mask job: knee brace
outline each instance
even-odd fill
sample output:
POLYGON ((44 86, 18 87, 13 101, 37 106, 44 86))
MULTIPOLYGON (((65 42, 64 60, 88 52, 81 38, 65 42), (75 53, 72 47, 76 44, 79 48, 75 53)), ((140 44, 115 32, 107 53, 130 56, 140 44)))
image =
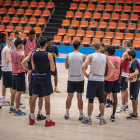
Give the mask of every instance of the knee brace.
POLYGON ((93 99, 88 99, 88 103, 92 103, 93 105, 93 99))
POLYGON ((99 103, 104 103, 104 99, 98 99, 99 101, 99 103))

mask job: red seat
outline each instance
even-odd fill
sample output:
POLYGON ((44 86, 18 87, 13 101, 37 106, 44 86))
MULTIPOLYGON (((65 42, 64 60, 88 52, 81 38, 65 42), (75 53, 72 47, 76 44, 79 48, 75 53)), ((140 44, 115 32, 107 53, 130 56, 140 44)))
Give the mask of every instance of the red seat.
POLYGON ((71 3, 70 8, 68 9, 75 10, 77 9, 77 3, 71 3))
POLYGON ((15 7, 19 7, 20 5, 20 1, 14 1, 12 6, 15 7))
POLYGON ((138 21, 138 14, 131 14, 131 16, 130 20, 133 21, 138 21))
POLYGON ((14 15, 15 13, 15 8, 9 8, 8 13, 10 15, 14 15))
POLYGON ((43 2, 39 2, 38 8, 45 8, 45 4, 47 3, 43 2))
POLYGON ((5 30, 5 25, 0 25, 0 32, 6 31, 5 30))
POLYGON ((30 4, 30 6, 28 7, 35 8, 37 7, 37 2, 36 1, 31 1, 30 4))
POLYGON ((98 29, 99 28, 103 29, 107 28, 107 22, 100 22, 99 25, 98 29))
POLYGON ((130 30, 135 30, 136 28, 136 23, 130 23, 129 22, 128 27, 127 29, 130 30))
POLYGON ((8 7, 12 5, 12 1, 10 0, 5 0, 5 5, 3 5, 8 7))
POLYGON ((140 42, 140 33, 136 33, 135 38, 135 40, 139 40, 140 42))
POLYGON ((71 37, 67 36, 64 36, 63 42, 66 43, 71 43, 71 37))
POLYGON ((66 16, 64 17, 69 18, 73 18, 74 16, 74 12, 72 11, 67 11, 66 16))
POLYGON ((112 29, 116 29, 117 23, 115 22, 109 22, 109 27, 107 28, 112 29))
POLYGON ((85 44, 86 45, 91 43, 91 38, 88 38, 84 37, 82 43, 83 44, 85 44))
POLYGON ((27 36, 27 34, 22 34, 21 37, 22 40, 26 38, 27 36))
POLYGON ((33 15, 33 10, 31 9, 26 9, 26 11, 25 15, 29 16, 33 15))
POLYGON ((97 22, 95 21, 91 21, 90 24, 90 26, 88 27, 93 28, 97 28, 97 22))
POLYGON ((53 42, 58 42, 58 43, 62 41, 62 36, 59 36, 55 35, 54 38, 53 42))
POLYGON ((10 17, 6 16, 4 16, 3 19, 3 23, 10 23, 10 17))
POLYGON ((32 31, 32 27, 30 26, 25 26, 24 31, 24 33, 29 33, 30 31, 31 29, 32 31))
POLYGON ((136 4, 140 5, 140 1, 138 0, 136 0, 135 3, 136 4))
POLYGON ((97 6, 96 10, 100 12, 104 10, 104 5, 97 5, 97 6))
POLYGON ((45 25, 46 21, 45 22, 45 18, 39 18, 38 21, 38 25, 42 25, 40 26, 45 25))
POLYGON ((116 0, 109 0, 108 3, 113 4, 115 4, 116 0))
POLYGON ((122 4, 126 3, 125 2, 125 0, 118 0, 117 3, 122 4))
POLYGON ((100 19, 101 17, 101 13, 94 13, 93 19, 100 19))
POLYGON ((41 10, 35 10, 34 12, 34 16, 39 17, 37 16, 41 16, 41 10))
POLYGON ((14 30, 14 26, 8 25, 7 26, 6 32, 13 32, 14 30))
POLYGON ((140 6, 134 6, 133 9, 134 14, 135 13, 139 13, 140 11, 140 6))
POLYGON ((84 15, 84 17, 82 18, 89 19, 92 17, 92 13, 90 12, 85 12, 84 15))
POLYGON ((90 37, 90 38, 94 37, 94 31, 92 31, 88 30, 87 32, 86 30, 86 36, 84 37, 90 37))
POLYGON ((107 2, 107 0, 100 0, 99 3, 106 4, 107 2))
POLYGON ((99 42, 100 44, 101 40, 100 38, 93 38, 92 43, 93 45, 95 42, 99 42))
POLYGON ((121 14, 121 19, 120 20, 124 21, 128 21, 128 14, 121 14))
POLYGON ((139 22, 137 30, 140 30, 140 24, 139 22))
POLYGON ((19 23, 19 17, 12 17, 12 19, 11 23, 15 24, 18 23, 19 23))
POLYGON ((82 18, 82 12, 75 12, 75 18, 79 19, 82 18))
POLYGON ((41 27, 34 27, 35 32, 36 34, 40 34, 41 32, 41 27))
POLYGON ((0 15, 4 15, 7 14, 7 8, 0 8, 0 15))
POLYGON ((49 17, 50 15, 50 11, 48 10, 44 10, 43 13, 43 15, 41 16, 45 17, 49 17))
MULTIPOLYGON (((74 27, 79 27, 79 21, 76 20, 72 20, 71 26, 74 27)), ((68 24, 68 26, 69 26, 69 25, 68 24)))
POLYGON ((88 21, 81 21, 81 23, 80 27, 88 27, 88 21))
POLYGON ((0 6, 3 6, 4 4, 4 0, 0 0, 0 6))
POLYGON ((115 7, 114 11, 117 12, 121 12, 122 10, 122 6, 120 5, 115 5, 115 7))
POLYGON ((86 4, 79 4, 79 10, 83 10, 81 11, 86 10, 86 4))
POLYGON ((103 13, 103 15, 102 19, 107 20, 111 19, 110 18, 110 13, 103 13))
POLYGON ((15 33, 10 33, 10 37, 15 38, 15 33))
POLYGON ((28 22, 28 18, 26 17, 22 17, 20 23, 22 24, 26 24, 28 22))
POLYGON ((94 3, 98 2, 98 0, 91 0, 91 2, 95 2, 94 3))
POLYGON ((119 20, 119 14, 117 13, 112 13, 112 18, 110 19, 117 21, 115 20, 119 20))
POLYGON ((113 11, 113 5, 106 5, 106 7, 105 11, 109 12, 113 11))
POLYGON ((15 14, 20 15, 24 15, 24 9, 17 9, 17 13, 15 14))
POLYGON ((126 23, 118 23, 118 29, 122 30, 126 29, 126 23))
POLYGON ((23 8, 28 7, 28 1, 22 1, 22 3, 21 7, 25 7, 23 8))
POLYGON ((37 18, 30 18, 30 20, 28 24, 32 24, 30 25, 34 24, 33 25, 37 24, 37 18))
POLYGON ((96 31, 96 36, 94 37, 99 38, 103 38, 104 36, 104 32, 102 31, 96 31))
POLYGON ((16 25, 15 30, 20 30, 22 33, 22 26, 17 26, 16 25))
POLYGON ((95 5, 93 4, 88 4, 88 6, 87 10, 92 12, 93 11, 95 10, 95 5))
POLYGON ((113 39, 114 37, 114 32, 106 32, 106 34, 105 38, 109 39, 113 39))
POLYGON ((132 0, 126 0, 126 4, 133 4, 134 1, 132 0))
POLYGON ((49 2, 48 1, 47 5, 46 9, 47 8, 51 9, 54 8, 54 2, 49 2))
POLYGON ((62 26, 69 26, 70 24, 70 20, 63 20, 61 27, 62 26))
POLYGON ((124 12, 129 13, 131 12, 131 6, 124 6, 124 12))
POLYGON ((124 39, 129 40, 133 40, 133 33, 127 33, 126 32, 125 37, 124 39))

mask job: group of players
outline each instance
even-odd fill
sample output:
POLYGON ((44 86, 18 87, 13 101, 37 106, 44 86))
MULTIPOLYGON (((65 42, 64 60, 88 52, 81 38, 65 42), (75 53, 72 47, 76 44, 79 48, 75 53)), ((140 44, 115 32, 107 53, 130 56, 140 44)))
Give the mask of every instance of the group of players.
MULTIPOLYGON (((95 53, 91 54, 86 57, 84 54, 80 53, 80 45, 81 45, 79 41, 74 41, 73 46, 74 52, 67 54, 66 59, 65 66, 68 71, 68 77, 67 88, 68 96, 66 102, 66 112, 64 116, 65 120, 69 118, 69 112, 74 92, 77 92, 79 114, 80 112, 79 119, 82 123, 87 124, 92 124, 91 115, 92 115, 94 98, 97 97, 99 101, 99 106, 100 114, 95 117, 100 119, 100 125, 106 124, 104 117, 104 109, 105 107, 107 94, 110 94, 112 91, 113 99, 113 112, 110 119, 111 121, 115 121, 115 115, 117 104, 117 94, 121 89, 122 99, 122 106, 120 112, 125 111, 128 107, 128 81, 137 77, 136 80, 130 82, 130 98, 132 101, 133 112, 127 119, 138 120, 137 108, 138 104, 139 84, 138 80, 139 76, 140 67, 138 61, 135 59, 136 55, 135 51, 130 51, 130 41, 126 40, 123 44, 124 52, 121 58, 115 56, 115 48, 112 46, 108 46, 103 48, 101 44, 97 42, 93 45, 95 53), (88 100, 88 115, 86 118, 83 113, 83 105, 82 94, 84 91, 84 76, 88 78, 88 82, 86 96, 88 100), (89 75, 86 71, 90 62, 90 72, 89 75), (132 62, 130 68, 130 61, 132 62)), ((16 39, 8 37, 6 40, 6 47, 3 48, 1 54, 2 61, 3 81, 3 86, 2 90, 6 92, 6 88, 11 88, 11 105, 9 113, 14 113, 14 115, 26 115, 26 113, 21 111, 19 108, 22 91, 25 91, 25 72, 28 72, 29 76, 29 92, 30 96, 29 103, 30 107, 29 124, 32 125, 35 123, 35 116, 34 114, 37 97, 39 97, 39 109, 37 119, 42 120, 46 119, 45 126, 53 126, 56 124, 50 118, 50 96, 53 92, 51 80, 51 75, 54 75, 55 88, 54 89, 55 92, 60 92, 57 87, 57 72, 55 60, 55 57, 59 57, 58 50, 54 45, 53 47, 51 39, 40 39, 38 44, 35 39, 35 31, 31 30, 28 37, 26 37, 23 41, 19 38, 21 31, 16 31, 16 39), (43 96, 44 97, 45 103, 46 117, 42 115, 43 96), (15 47, 16 48, 12 47, 14 42, 15 47), (16 102, 16 106, 14 106, 14 102, 16 102), (14 49, 11 51, 11 47, 14 49)), ((0 44, 5 40, 5 35, 0 34, 0 44)))

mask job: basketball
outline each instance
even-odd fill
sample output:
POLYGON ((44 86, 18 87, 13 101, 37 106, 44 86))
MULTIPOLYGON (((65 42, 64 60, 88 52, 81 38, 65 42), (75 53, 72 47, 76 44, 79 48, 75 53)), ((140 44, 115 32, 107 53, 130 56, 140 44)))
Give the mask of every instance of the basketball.
MULTIPOLYGON (((132 78, 129 78, 129 81, 132 82, 136 82, 137 80, 137 76, 136 76, 132 78)), ((131 75, 131 74, 130 73, 130 75, 131 75)))

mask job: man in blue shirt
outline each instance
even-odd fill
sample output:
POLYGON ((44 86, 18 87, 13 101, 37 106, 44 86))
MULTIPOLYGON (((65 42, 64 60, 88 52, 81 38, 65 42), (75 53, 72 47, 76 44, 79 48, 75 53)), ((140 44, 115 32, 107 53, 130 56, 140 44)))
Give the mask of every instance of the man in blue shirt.
POLYGON ((133 50, 128 52, 129 57, 128 57, 131 62, 132 62, 131 64, 130 71, 130 75, 126 78, 126 82, 128 82, 129 79, 130 83, 130 98, 132 102, 133 113, 129 115, 131 116, 127 117, 126 118, 126 119, 133 120, 138 120, 137 109, 138 104, 138 100, 136 99, 138 99, 139 89, 139 84, 138 80, 140 75, 140 67, 139 62, 135 59, 136 55, 136 52, 133 50), (133 81, 130 80, 133 79, 133 81))

